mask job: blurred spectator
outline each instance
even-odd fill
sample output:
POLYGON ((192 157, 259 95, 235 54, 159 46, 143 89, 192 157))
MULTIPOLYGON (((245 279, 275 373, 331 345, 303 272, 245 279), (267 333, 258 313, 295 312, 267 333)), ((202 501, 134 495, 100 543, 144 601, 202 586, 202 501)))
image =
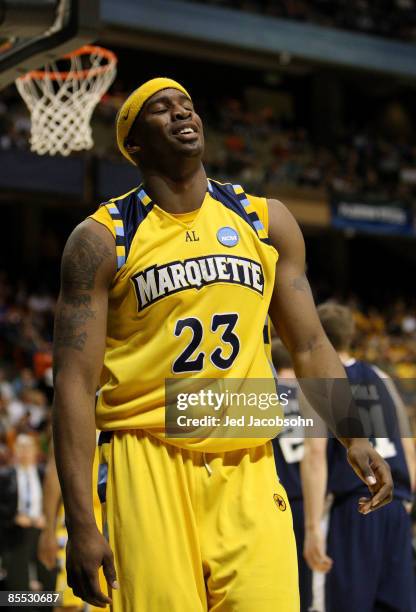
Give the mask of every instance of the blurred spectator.
POLYGON ((7 405, 7 401, 5 397, 0 390, 0 444, 6 440, 7 432, 11 429, 12 425, 7 405))
POLYGON ((13 398, 14 394, 13 385, 8 381, 6 376, 6 372, 4 368, 0 368, 0 393, 3 398, 3 399, 10 400, 13 398))
MULTIPOLYGON (((40 377, 51 364, 51 345, 53 325, 54 296, 44 288, 38 291, 30 293, 25 284, 21 280, 17 280, 13 286, 8 280, 7 275, 0 271, 0 357, 18 365, 19 373, 13 381, 12 386, 13 396, 17 396, 25 388, 34 388, 37 384, 33 369, 40 377)), ((2 384, 2 373, 0 368, 0 389, 2 384)))
POLYGON ((3 561, 3 566, 6 572, 5 585, 8 590, 30 590, 30 565, 36 563, 36 552, 37 542, 40 532, 44 525, 44 519, 42 511, 42 486, 43 468, 37 463, 38 451, 36 439, 31 436, 22 434, 17 437, 15 444, 13 465, 6 467, 0 468, 0 522, 2 533, 3 549, 2 553, 3 561))
POLYGON ((33 389, 36 385, 36 381, 33 373, 30 368, 23 368, 19 373, 17 377, 14 379, 13 384, 14 394, 17 395, 28 389, 33 389))

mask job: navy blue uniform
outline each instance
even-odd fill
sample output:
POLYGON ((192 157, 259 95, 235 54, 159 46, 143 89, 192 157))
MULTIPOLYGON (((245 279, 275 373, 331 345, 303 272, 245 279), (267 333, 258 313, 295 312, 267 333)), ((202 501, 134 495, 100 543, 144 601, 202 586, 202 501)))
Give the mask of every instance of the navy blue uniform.
MULTIPOLYGON (((274 454, 278 476, 287 493, 292 511, 294 531, 297 545, 299 576, 299 583, 301 606, 301 612, 307 612, 312 602, 312 574, 303 557, 304 527, 304 516, 302 492, 300 473, 300 462, 303 458, 304 452, 304 434, 303 427, 298 428, 289 427, 273 440, 274 454)), ((287 393, 290 399, 284 411, 286 417, 296 417, 300 415, 297 394, 297 384, 294 380, 290 387, 286 378, 285 384, 279 384, 279 394, 287 393)))
POLYGON ((368 497, 369 490, 355 474, 347 462, 345 449, 337 440, 330 438, 328 444, 329 491, 335 496, 331 510, 328 537, 328 555, 334 560, 334 564, 326 579, 326 612, 371 612, 384 610, 392 612, 416 612, 416 606, 414 577, 412 567, 411 522, 402 502, 411 499, 410 479, 400 435, 395 402, 390 390, 378 369, 364 362, 353 361, 346 368, 356 402, 367 428, 366 432, 377 450, 390 465, 395 486, 393 503, 364 517, 357 510, 358 499, 362 496, 368 497))

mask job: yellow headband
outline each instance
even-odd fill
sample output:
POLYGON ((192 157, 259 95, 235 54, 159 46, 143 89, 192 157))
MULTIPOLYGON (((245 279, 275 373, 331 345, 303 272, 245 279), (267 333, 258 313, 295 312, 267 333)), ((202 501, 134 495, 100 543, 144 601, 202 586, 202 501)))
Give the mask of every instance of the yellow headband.
POLYGON ((118 113, 116 121, 116 130, 118 147, 122 153, 130 162, 135 163, 133 159, 126 150, 125 141, 136 118, 146 101, 156 93, 164 89, 171 88, 178 89, 186 95, 190 100, 191 97, 184 87, 177 82, 169 78, 160 77, 149 80, 136 89, 126 100, 123 104, 118 113))

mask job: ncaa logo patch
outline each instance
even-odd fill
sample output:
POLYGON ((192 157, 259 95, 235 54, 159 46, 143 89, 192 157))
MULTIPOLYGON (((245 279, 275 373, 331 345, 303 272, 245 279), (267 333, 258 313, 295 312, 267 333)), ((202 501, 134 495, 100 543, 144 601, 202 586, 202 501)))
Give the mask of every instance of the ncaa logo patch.
POLYGON ((220 243, 224 246, 229 247, 233 247, 237 244, 239 240, 239 236, 236 230, 230 227, 223 227, 218 230, 217 234, 217 238, 220 243))
POLYGON ((274 500, 276 505, 281 512, 282 510, 282 512, 286 510, 286 503, 284 499, 281 495, 278 494, 274 494, 273 497, 274 500))

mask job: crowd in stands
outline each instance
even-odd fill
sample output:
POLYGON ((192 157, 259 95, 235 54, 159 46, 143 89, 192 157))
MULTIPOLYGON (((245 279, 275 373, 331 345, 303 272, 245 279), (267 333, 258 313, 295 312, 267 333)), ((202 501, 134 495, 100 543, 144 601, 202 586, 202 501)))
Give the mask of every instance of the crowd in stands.
MULTIPOLYGON (((375 134, 368 129, 346 129, 330 144, 323 144, 314 140, 309 130, 297 124, 288 116, 278 116, 271 105, 252 111, 242 99, 226 98, 211 107, 197 100, 196 107, 202 110, 206 142, 205 163, 209 176, 241 184, 253 192, 263 191, 266 184, 270 190, 285 187, 296 187, 323 193, 363 194, 381 199, 410 199, 416 195, 416 145, 403 136, 384 138, 379 131, 375 134)), ((104 96, 95 113, 92 122, 95 142, 94 154, 118 162, 122 161, 114 136, 114 121, 116 112, 127 93, 123 91, 104 96)), ((30 123, 27 109, 14 97, 12 102, 0 101, 0 150, 29 149, 30 123)))
POLYGON ((219 105, 219 115, 212 123, 208 122, 207 135, 206 161, 211 174, 223 176, 249 186, 256 191, 266 184, 276 188, 284 185, 336 192, 371 195, 376 197, 397 198, 411 197, 416 191, 416 148, 403 141, 383 138, 364 130, 351 130, 341 135, 330 145, 314 142, 310 132, 290 119, 277 119, 271 107, 255 112, 246 109, 241 100, 228 99, 219 105))
MULTIPOLYGON (((416 146, 411 137, 403 136, 403 129, 395 138, 390 132, 388 137, 383 137, 381 132, 372 133, 369 129, 362 129, 352 126, 346 128, 329 144, 318 143, 307 128, 302 126, 288 114, 278 116, 272 105, 254 109, 241 98, 228 97, 217 101, 214 108, 205 101, 196 101, 196 107, 203 117, 206 143, 205 160, 208 175, 223 180, 240 183, 254 192, 264 191, 265 184, 271 190, 286 187, 297 187, 324 193, 363 194, 381 199, 410 199, 416 195, 416 146)), ((121 158, 112 135, 116 111, 127 94, 105 95, 92 119, 96 137, 96 148, 101 154, 116 160, 121 158)))
POLYGON ((367 0, 227 0, 196 0, 213 5, 259 13, 280 18, 293 19, 299 21, 316 23, 323 26, 332 27, 393 38, 412 40, 416 39, 416 2, 412 0, 379 0, 375 2, 367 0))
POLYGON ((408 406, 411 420, 416 429, 416 307, 411 308, 402 300, 398 300, 389 307, 383 310, 374 307, 364 308, 356 298, 351 298, 348 302, 353 311, 356 325, 356 335, 353 350, 354 356, 358 359, 366 360, 376 365, 389 375, 393 377, 405 402, 408 406))
POLYGON ((52 388, 52 361, 51 346, 55 298, 45 289, 33 292, 28 292, 26 283, 20 282, 12 285, 2 270, 0 276, 0 466, 8 463, 16 436, 20 434, 34 435, 39 443, 39 458, 44 461, 50 437, 52 388))
POLYGON ((44 525, 42 502, 42 478, 51 440, 52 362, 51 345, 53 317, 55 301, 50 292, 44 289, 29 292, 26 283, 20 281, 11 284, 5 272, 0 271, 0 589, 19 590, 52 590, 54 577, 37 561, 36 548, 39 534, 44 525), (22 496, 22 486, 21 478, 25 478, 26 494, 22 496))

